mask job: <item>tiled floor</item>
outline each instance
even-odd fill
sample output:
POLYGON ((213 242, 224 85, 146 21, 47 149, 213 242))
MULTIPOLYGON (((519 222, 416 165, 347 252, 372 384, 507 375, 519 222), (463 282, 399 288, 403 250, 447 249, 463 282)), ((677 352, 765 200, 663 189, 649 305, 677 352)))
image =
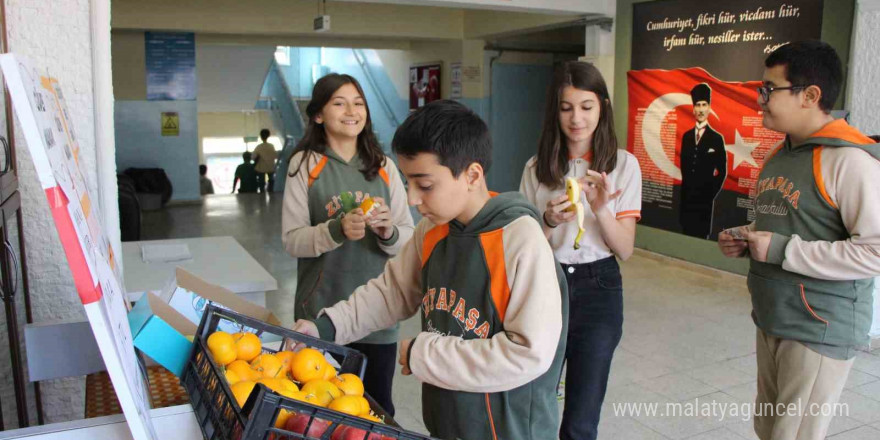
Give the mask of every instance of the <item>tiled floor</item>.
MULTIPOLYGON (((622 265, 625 288, 625 318, 623 339, 615 354, 599 434, 599 438, 620 440, 659 439, 730 440, 755 439, 750 420, 733 410, 753 401, 755 394, 754 326, 749 316, 751 309, 744 278, 712 271, 639 253, 622 265), (681 404, 682 411, 711 407, 714 401, 715 409, 727 408, 726 417, 697 415, 661 416, 668 404, 681 404), (615 404, 658 403, 657 415, 637 414, 615 414, 615 404)), ((280 193, 267 198, 260 195, 211 196, 201 205, 176 206, 162 211, 144 213, 143 239, 175 238, 232 235, 278 280, 281 289, 267 295, 268 306, 287 324, 292 323, 292 302, 296 279, 296 261, 284 252, 280 239, 280 193)), ((835 440, 880 440, 880 350, 859 353, 841 399, 848 406, 848 415, 835 418, 828 435, 835 440)), ((398 376, 395 380, 394 397, 398 412, 396 418, 405 428, 423 432, 419 384, 414 378, 398 376)), ((411 319, 402 324, 402 337, 414 336, 419 330, 418 319, 411 319)))

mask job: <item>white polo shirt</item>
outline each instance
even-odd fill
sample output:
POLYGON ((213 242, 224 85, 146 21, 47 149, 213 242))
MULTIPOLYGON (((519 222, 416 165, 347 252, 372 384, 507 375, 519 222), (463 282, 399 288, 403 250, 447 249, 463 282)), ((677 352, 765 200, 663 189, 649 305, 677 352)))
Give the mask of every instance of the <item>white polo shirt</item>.
MULTIPOLYGON (((581 201, 584 207, 584 233, 580 241, 580 249, 576 250, 572 247, 578 231, 576 220, 562 224, 552 229, 543 224, 544 230, 550 230, 549 242, 558 260, 565 264, 580 264, 593 262, 614 255, 602 237, 597 218, 592 211, 584 193, 581 191, 581 201)), ((622 189, 621 195, 606 206, 618 219, 631 217, 641 219, 641 205, 642 185, 641 170, 636 158, 631 153, 618 148, 616 168, 607 174, 612 186, 610 193, 622 189)), ((534 204, 542 214, 546 209, 548 201, 565 193, 564 185, 556 189, 551 189, 539 182, 536 175, 536 155, 527 162, 524 169, 520 190, 530 202, 534 204)), ((586 175, 592 159, 591 152, 584 156, 569 159, 569 170, 565 177, 579 178, 586 175)))

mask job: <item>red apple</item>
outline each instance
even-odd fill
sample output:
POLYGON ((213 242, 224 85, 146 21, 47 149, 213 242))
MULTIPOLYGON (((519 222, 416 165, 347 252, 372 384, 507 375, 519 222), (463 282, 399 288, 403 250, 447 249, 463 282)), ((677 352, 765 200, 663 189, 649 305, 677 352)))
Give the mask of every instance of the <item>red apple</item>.
POLYGON ((303 434, 310 437, 320 438, 329 427, 331 423, 328 421, 312 417, 306 414, 297 414, 288 418, 286 423, 284 429, 299 434, 303 434), (309 425, 310 419, 313 419, 310 426, 309 425), (306 428, 308 425, 308 432, 306 432, 306 428))
POLYGON ((350 426, 343 426, 334 432, 330 440, 382 440, 384 437, 374 433, 370 433, 368 436, 366 431, 350 426))

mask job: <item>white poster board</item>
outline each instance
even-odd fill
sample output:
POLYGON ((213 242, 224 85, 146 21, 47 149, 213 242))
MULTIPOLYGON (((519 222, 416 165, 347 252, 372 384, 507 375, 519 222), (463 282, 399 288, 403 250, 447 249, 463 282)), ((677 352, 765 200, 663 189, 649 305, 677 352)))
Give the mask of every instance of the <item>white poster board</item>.
POLYGON ((451 86, 450 97, 452 99, 458 99, 463 97, 462 90, 462 63, 450 63, 451 86))
POLYGON ((144 378, 136 359, 127 317, 127 307, 116 257, 101 225, 101 216, 97 213, 83 175, 79 167, 79 148, 61 88, 57 81, 35 69, 23 59, 12 54, 2 54, 0 64, 40 182, 45 194, 80 297, 127 422, 135 440, 153 440, 157 438, 149 413, 149 395, 144 378))

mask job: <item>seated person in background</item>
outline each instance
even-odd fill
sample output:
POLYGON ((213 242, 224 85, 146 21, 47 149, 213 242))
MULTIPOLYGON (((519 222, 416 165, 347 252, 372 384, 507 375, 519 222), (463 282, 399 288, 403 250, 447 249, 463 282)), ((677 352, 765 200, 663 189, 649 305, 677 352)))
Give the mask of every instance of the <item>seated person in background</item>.
POLYGON ((256 193, 258 185, 257 176, 254 165, 251 161, 251 152, 244 152, 242 155, 243 159, 243 163, 236 168, 232 192, 234 195, 236 186, 240 181, 239 193, 256 193))
POLYGON ((214 194, 214 190, 212 181, 206 176, 207 170, 207 166, 203 164, 199 165, 200 181, 200 194, 203 195, 210 194, 214 194))

